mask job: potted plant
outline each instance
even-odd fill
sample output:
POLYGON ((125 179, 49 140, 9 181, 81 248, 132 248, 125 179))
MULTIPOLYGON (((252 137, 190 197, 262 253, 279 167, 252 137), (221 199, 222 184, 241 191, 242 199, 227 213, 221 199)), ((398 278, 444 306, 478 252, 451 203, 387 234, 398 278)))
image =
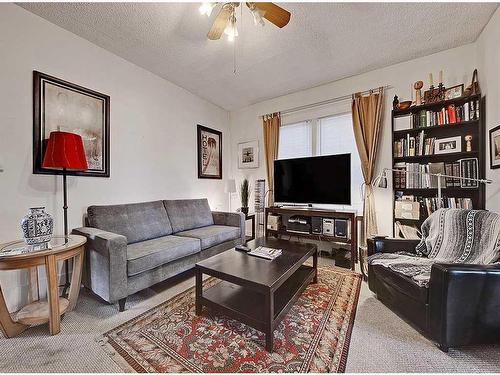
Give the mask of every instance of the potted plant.
POLYGON ((249 210, 248 205, 250 193, 250 188, 249 184, 248 179, 245 178, 242 182, 240 186, 241 207, 241 212, 242 212, 246 215, 247 215, 249 210))

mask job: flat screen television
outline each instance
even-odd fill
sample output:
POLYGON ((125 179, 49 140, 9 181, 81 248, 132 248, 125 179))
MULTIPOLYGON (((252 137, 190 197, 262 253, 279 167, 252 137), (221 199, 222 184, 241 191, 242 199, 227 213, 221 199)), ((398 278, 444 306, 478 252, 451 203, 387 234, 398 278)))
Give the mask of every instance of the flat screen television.
POLYGON ((332 204, 351 205, 351 154, 339 154, 335 155, 277 160, 274 163, 274 202, 279 203, 313 204, 332 204))

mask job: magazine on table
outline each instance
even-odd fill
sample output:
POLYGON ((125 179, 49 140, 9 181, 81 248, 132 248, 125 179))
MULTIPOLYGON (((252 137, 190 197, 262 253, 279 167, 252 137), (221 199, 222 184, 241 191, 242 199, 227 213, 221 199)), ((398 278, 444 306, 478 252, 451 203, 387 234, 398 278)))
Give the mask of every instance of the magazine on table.
POLYGON ((255 249, 247 253, 250 255, 270 260, 272 260, 276 258, 282 254, 282 250, 281 249, 277 249, 266 247, 260 246, 255 249))

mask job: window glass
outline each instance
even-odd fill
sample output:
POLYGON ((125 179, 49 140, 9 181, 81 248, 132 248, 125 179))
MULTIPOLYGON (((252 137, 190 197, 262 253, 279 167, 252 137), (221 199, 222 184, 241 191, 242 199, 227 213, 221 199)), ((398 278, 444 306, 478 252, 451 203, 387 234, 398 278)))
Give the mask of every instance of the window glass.
POLYGON ((325 155, 351 153, 351 201, 353 208, 362 208, 362 200, 360 190, 364 180, 362 174, 360 161, 353 130, 352 123, 352 117, 350 113, 322 118, 318 120, 318 135, 317 139, 319 155, 325 155))
POLYGON ((280 129, 279 138, 278 159, 283 159, 305 157, 312 156, 312 135, 311 120, 287 125, 283 125, 280 129))

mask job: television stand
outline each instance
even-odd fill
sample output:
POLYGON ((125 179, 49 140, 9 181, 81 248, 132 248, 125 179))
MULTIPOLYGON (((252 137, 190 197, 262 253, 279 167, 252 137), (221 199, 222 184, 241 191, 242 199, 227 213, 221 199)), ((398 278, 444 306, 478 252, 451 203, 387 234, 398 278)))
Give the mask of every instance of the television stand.
POLYGON ((350 246, 351 260, 351 268, 353 271, 357 260, 357 211, 341 210, 318 209, 307 207, 269 207, 265 209, 264 226, 266 238, 271 236, 278 238, 286 236, 309 239, 318 241, 342 243, 350 246), (287 230, 288 219, 293 216, 300 216, 310 219, 314 217, 324 219, 342 219, 347 220, 348 232, 346 237, 339 237, 335 236, 335 232, 331 235, 327 235, 323 233, 317 233, 287 230), (277 229, 268 229, 268 215, 279 216, 281 223, 277 229))

